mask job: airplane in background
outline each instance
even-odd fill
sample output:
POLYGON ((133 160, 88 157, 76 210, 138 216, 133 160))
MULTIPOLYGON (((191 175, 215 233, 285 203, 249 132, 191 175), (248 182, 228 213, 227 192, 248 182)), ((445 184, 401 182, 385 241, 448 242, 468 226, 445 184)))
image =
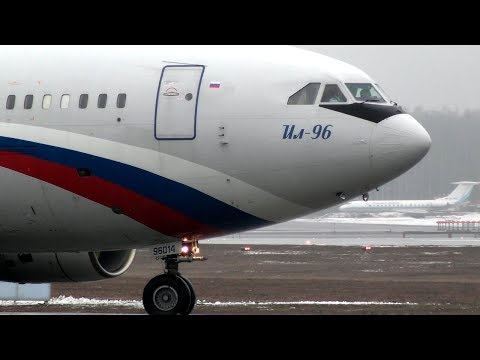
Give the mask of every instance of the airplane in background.
POLYGON ((350 213, 367 213, 390 212, 397 212, 419 214, 425 214, 431 212, 448 210, 455 206, 461 205, 467 203, 474 187, 480 182, 462 181, 460 182, 453 182, 452 184, 457 185, 453 191, 447 196, 441 198, 429 200, 396 200, 374 201, 352 201, 339 207, 339 211, 350 213))
POLYGON ((4 46, 0 52, 1 74, 0 109, 0 281, 27 283, 100 280, 118 276, 128 270, 138 248, 153 247, 152 256, 163 262, 160 273, 146 284, 142 297, 146 312, 155 315, 189 314, 194 307, 196 298, 192 285, 179 271, 179 264, 203 259, 198 254, 200 240, 262 227, 296 218, 340 203, 385 184, 413 167, 428 153, 431 143, 430 136, 417 121, 389 98, 367 74, 353 66, 323 55, 287 46, 4 46))

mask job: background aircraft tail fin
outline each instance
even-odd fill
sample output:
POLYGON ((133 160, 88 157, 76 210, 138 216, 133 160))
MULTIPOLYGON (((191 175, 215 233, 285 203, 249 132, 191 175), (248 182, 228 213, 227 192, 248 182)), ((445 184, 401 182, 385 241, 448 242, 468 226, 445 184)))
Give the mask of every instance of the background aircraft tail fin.
POLYGON ((451 204, 455 205, 464 203, 468 200, 471 194, 473 189, 476 185, 480 184, 480 182, 461 181, 463 182, 455 182, 451 183, 458 186, 447 196, 440 199, 447 200, 451 204))

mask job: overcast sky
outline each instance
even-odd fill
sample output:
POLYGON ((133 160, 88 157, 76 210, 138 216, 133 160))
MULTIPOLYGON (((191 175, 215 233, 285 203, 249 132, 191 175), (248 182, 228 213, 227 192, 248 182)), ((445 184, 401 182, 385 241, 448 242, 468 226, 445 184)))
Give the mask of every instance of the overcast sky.
POLYGON ((392 99, 410 110, 421 105, 426 109, 440 109, 444 106, 461 111, 468 109, 480 109, 480 93, 477 89, 480 85, 480 45, 443 45, 439 46, 423 45, 296 45, 299 47, 318 52, 346 62, 360 68, 376 80, 392 99))

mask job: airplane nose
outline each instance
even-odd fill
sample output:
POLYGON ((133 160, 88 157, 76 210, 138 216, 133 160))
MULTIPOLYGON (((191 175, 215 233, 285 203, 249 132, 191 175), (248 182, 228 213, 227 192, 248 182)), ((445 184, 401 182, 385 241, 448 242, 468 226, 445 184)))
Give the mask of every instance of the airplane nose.
POLYGON ((388 181, 408 170, 420 161, 429 151, 431 144, 431 138, 425 129, 411 116, 407 114, 398 114, 384 120, 377 124, 372 134, 370 152, 372 169, 376 179, 384 181, 388 181))

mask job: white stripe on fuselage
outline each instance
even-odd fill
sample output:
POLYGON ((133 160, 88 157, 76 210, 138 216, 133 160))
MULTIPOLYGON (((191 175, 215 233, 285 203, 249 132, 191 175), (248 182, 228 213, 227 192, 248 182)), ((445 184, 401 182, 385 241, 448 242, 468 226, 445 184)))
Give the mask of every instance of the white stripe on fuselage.
POLYGON ((233 177, 210 168, 170 155, 152 150, 103 139, 65 131, 34 126, 0 122, 1 136, 39 143, 76 151, 104 158, 133 166, 183 184, 202 192, 227 204, 238 208, 253 215, 269 221, 277 221, 286 217, 295 217, 300 213, 308 213, 310 209, 281 198, 233 177))

